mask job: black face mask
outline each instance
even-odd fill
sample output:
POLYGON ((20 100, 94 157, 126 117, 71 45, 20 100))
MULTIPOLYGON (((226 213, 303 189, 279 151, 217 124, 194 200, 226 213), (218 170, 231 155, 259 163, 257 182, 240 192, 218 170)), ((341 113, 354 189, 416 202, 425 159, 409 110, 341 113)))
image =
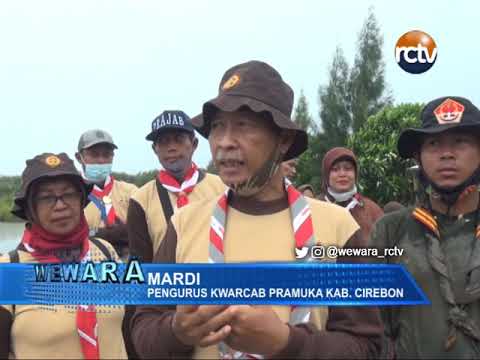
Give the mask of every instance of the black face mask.
POLYGON ((480 184, 480 167, 478 167, 473 173, 470 177, 460 184, 454 187, 448 188, 444 188, 440 187, 433 182, 424 172, 422 168, 418 171, 418 178, 420 182, 426 191, 429 192, 429 187, 436 193, 440 196, 440 198, 449 208, 454 205, 457 201, 459 197, 466 188, 472 185, 480 184))

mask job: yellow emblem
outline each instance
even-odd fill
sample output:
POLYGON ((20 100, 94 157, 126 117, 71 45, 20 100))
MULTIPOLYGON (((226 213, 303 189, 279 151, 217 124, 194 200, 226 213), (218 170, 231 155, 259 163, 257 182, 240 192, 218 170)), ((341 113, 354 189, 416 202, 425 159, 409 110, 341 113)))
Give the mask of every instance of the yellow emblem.
POLYGON ((45 160, 45 162, 49 167, 54 168, 60 165, 61 163, 61 162, 60 158, 54 155, 50 155, 52 156, 48 156, 45 160))
POLYGON ((223 85, 222 89, 225 90, 227 90, 233 87, 240 81, 240 77, 237 75, 232 75, 223 85))

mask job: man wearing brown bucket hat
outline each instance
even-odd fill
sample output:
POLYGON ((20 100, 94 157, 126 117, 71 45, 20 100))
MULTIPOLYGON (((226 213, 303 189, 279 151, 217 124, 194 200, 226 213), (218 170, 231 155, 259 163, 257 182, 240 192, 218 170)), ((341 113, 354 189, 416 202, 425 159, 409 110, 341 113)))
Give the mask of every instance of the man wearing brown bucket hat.
MULTIPOLYGON (((165 237, 154 260, 169 263, 210 263, 276 261, 294 261, 295 247, 312 246, 317 239, 326 245, 359 246, 358 226, 346 209, 312 199, 306 199, 285 179, 278 165, 283 161, 299 156, 307 147, 307 134, 290 119, 293 103, 293 92, 275 69, 263 62, 252 61, 232 67, 221 79, 218 97, 203 104, 203 113, 192 120, 198 131, 209 140, 212 156, 221 178, 229 188, 220 198, 190 205, 173 216, 165 237), (298 216, 305 212, 310 215, 305 217, 298 216)), ((283 306, 202 306, 143 306, 138 308, 131 322, 133 339, 139 354, 146 358, 182 357, 211 358, 274 356, 282 358, 326 358, 339 357, 362 358, 377 355, 381 346, 382 326, 377 308, 339 307, 315 307, 311 308, 283 306)))
MULTIPOLYGON (((21 187, 14 200, 13 214, 27 221, 26 227, 20 244, 17 249, 0 258, 0 263, 56 263, 111 260, 120 261, 113 247, 106 241, 88 236, 89 231, 83 209, 87 204, 91 187, 85 183, 69 157, 64 153, 59 154, 43 153, 27 161, 22 177, 21 187)), ((0 358, 88 358, 92 359, 109 358, 127 358, 122 331, 122 323, 124 316, 124 306, 52 306, 16 304, 18 305, 0 305, 0 358)))
POLYGON ((480 111, 467 99, 460 97, 442 97, 429 102, 423 109, 420 116, 422 123, 421 128, 404 130, 398 141, 398 150, 401 157, 415 159, 419 166, 418 178, 423 194, 414 208, 405 208, 387 215, 378 221, 373 230, 370 245, 381 249, 397 246, 404 250, 402 256, 388 259, 389 263, 402 264, 411 273, 432 304, 425 306, 382 308, 386 334, 394 341, 397 358, 438 358, 465 359, 480 358, 480 220, 479 216, 480 152, 480 111))

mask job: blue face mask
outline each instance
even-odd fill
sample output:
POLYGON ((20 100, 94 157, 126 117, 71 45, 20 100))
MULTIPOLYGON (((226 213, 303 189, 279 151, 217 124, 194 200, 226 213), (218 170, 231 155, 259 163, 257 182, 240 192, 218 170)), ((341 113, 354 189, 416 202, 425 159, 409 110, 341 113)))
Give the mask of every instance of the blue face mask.
POLYGON ((104 182, 107 177, 111 174, 112 167, 112 163, 107 163, 109 164, 85 164, 85 176, 89 182, 98 183, 104 182))

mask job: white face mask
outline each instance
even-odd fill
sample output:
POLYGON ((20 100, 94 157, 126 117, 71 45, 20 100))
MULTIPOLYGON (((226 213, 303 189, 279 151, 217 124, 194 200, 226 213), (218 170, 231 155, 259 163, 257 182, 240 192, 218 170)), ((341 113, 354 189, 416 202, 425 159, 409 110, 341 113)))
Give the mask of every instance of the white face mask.
POLYGON ((100 183, 105 182, 106 178, 111 174, 112 167, 112 163, 107 163, 109 164, 85 164, 85 169, 84 174, 86 178, 89 182, 96 183, 100 183))
POLYGON ((355 184, 354 184, 353 188, 349 191, 340 193, 334 191, 332 188, 328 187, 327 190, 330 195, 335 199, 335 202, 344 202, 348 200, 354 196, 357 192, 357 188, 355 184))

